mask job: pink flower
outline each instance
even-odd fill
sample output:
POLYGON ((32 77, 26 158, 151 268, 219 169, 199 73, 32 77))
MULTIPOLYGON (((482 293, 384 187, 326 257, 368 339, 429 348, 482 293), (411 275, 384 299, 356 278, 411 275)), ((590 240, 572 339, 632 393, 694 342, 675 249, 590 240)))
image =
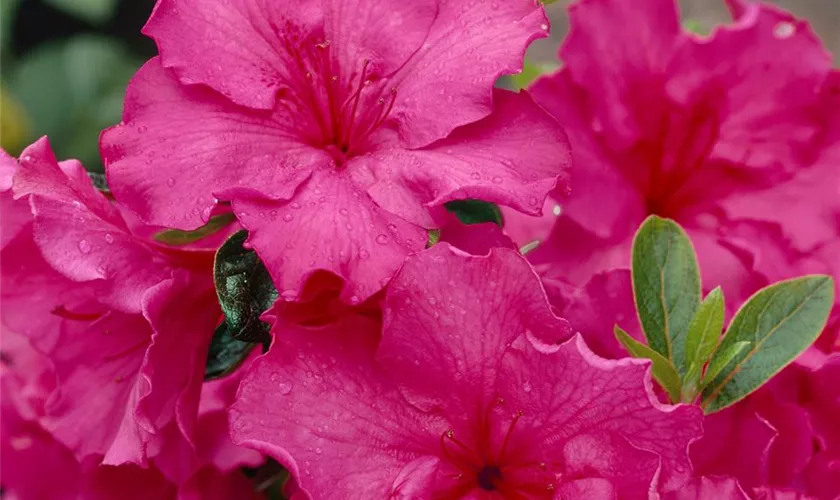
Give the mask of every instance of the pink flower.
POLYGON ((471 257, 443 243, 408 260, 387 291, 381 344, 376 330, 336 326, 312 331, 275 324, 278 344, 256 362, 244 379, 230 416, 234 440, 270 454, 286 465, 311 497, 351 498, 363 491, 368 498, 477 498, 485 494, 509 498, 644 497, 657 476, 661 486, 675 487, 688 475, 687 445, 700 434, 700 411, 697 407, 660 405, 651 395, 647 363, 635 360, 607 361, 595 356, 578 337, 572 338, 567 322, 552 314, 535 274, 516 252, 499 248, 482 257, 471 257))
POLYGON ((538 214, 544 197, 559 182, 563 190, 570 156, 563 130, 526 95, 491 89, 497 76, 519 70, 524 49, 535 38, 546 36, 548 27, 543 8, 531 0, 465 4, 462 0, 376 1, 309 0, 302 2, 160 0, 144 30, 157 42, 161 55, 143 66, 129 86, 122 124, 103 133, 102 149, 114 195, 151 223, 190 230, 205 223, 218 199, 231 203, 240 222, 251 231, 250 242, 264 260, 284 299, 297 300, 306 279, 318 270, 331 271, 346 281, 342 300, 361 303, 385 285, 408 254, 423 249, 443 202, 471 197, 504 204, 527 213, 538 214))
POLYGON ((82 461, 95 458, 113 466, 129 462, 145 465, 151 456, 174 481, 188 478, 196 466, 194 438, 207 346, 221 315, 211 280, 212 252, 196 250, 176 251, 157 246, 135 235, 113 205, 93 187, 84 169, 76 162, 57 163, 45 138, 25 149, 14 176, 15 208, 31 207, 30 222, 2 249, 3 323, 28 338, 33 347, 48 357, 58 382, 39 419, 40 424, 82 461))
POLYGON ((532 88, 534 98, 563 124, 569 135, 575 161, 574 190, 567 202, 560 203, 553 229, 528 257, 547 277, 562 278, 582 287, 598 271, 629 265, 631 236, 649 213, 674 219, 686 228, 697 248, 706 286, 723 285, 727 298, 740 302, 767 280, 769 258, 782 253, 788 260, 840 235, 840 185, 832 180, 840 177, 840 81, 831 68, 831 58, 806 23, 772 6, 731 0, 735 21, 704 38, 681 31, 674 0, 619 1, 615 0, 584 0, 570 8, 571 31, 560 52, 565 67, 556 74, 540 79, 532 88), (628 25, 646 27, 642 29, 624 29, 628 25))

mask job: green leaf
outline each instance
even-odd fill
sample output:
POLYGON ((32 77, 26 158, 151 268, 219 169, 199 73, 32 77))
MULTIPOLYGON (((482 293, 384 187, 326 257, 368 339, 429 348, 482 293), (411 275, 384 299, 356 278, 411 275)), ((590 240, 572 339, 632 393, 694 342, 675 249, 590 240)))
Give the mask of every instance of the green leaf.
POLYGON ((452 201, 445 204, 446 209, 457 216, 460 221, 465 224, 475 224, 489 222, 496 223, 498 226, 503 227, 503 217, 501 211, 495 204, 479 200, 468 199, 452 201))
POLYGON ((704 387, 714 380, 727 365, 739 354, 751 345, 751 343, 747 341, 741 341, 730 345, 725 349, 720 349, 720 354, 710 361, 704 376, 704 387))
POLYGON ((8 78, 9 88, 26 111, 30 124, 31 135, 26 140, 30 142, 40 135, 48 135, 58 158, 78 158, 86 167, 102 169, 97 140, 102 130, 120 121, 125 88, 130 78, 141 64, 118 40, 91 36, 79 36, 39 46, 18 63, 14 72, 4 73, 4 78, 8 78))
POLYGON ((828 276, 815 275, 780 282, 761 290, 752 296, 736 314, 710 364, 710 369, 722 363, 723 367, 714 377, 709 377, 702 394, 702 405, 708 413, 718 411, 735 403, 748 395, 791 362, 819 336, 825 325, 834 300, 833 280, 828 276), (722 358, 738 342, 749 342, 750 348, 738 353, 730 361, 722 358))
POLYGON ((200 240, 216 233, 228 226, 235 221, 235 216, 231 213, 227 213, 212 217, 205 225, 197 229, 190 231, 185 231, 174 229, 166 230, 155 234, 154 239, 165 244, 175 246, 183 246, 200 240))
POLYGON ((217 251, 214 269, 214 279, 219 302, 232 338, 250 342, 259 342, 267 346, 270 342, 269 325, 259 320, 260 315, 272 306, 279 295, 264 265, 253 250, 242 247, 248 235, 247 231, 242 230, 230 237, 217 251))
POLYGON ((235 339, 232 334, 226 323, 222 323, 216 330, 212 338, 208 352, 204 380, 222 377, 234 371, 247 357, 257 344, 250 342, 235 339))
POLYGON ((614 325, 614 333, 619 341, 633 357, 648 359, 652 361, 651 372, 653 376, 666 391, 673 402, 679 401, 680 379, 679 375, 670 361, 646 345, 639 342, 632 337, 617 325, 614 325))
POLYGON ((634 238, 632 254, 632 281, 637 312, 650 347, 671 361, 679 373, 684 374, 687 370, 685 347, 688 328, 700 304, 701 293, 700 276, 696 255, 688 237, 679 225, 671 220, 650 216, 643 224, 634 238))
POLYGON ((440 229, 428 230, 428 238, 426 248, 430 248, 439 242, 441 235, 440 229))
POLYGON ((526 60, 523 65, 522 71, 518 73, 506 76, 502 83, 504 88, 514 91, 518 91, 527 87, 543 75, 556 71, 560 66, 556 64, 545 64, 547 63, 536 64, 526 60))
POLYGON ((709 33, 708 27, 704 25, 699 21, 692 19, 687 19, 683 24, 683 28, 685 31, 700 35, 705 35, 709 33))
POLYGON ((713 354, 722 333, 724 320, 725 304, 721 288, 717 287, 708 294, 701 304, 689 326, 685 348, 687 362, 689 367, 687 373, 686 380, 692 380, 697 378, 705 364, 713 354))
POLYGON ((84 20, 94 24, 101 24, 110 19, 114 13, 118 2, 115 0, 45 0, 48 4, 73 16, 84 20))

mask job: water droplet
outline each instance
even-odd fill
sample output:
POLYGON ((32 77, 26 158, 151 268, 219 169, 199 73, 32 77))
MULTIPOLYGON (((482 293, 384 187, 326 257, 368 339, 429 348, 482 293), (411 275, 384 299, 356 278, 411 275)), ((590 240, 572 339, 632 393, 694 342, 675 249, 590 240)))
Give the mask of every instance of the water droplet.
POLYGON ((481 174, 478 172, 475 172, 471 173, 471 178, 474 180, 480 180, 481 178, 481 174))
POLYGON ((369 258, 370 254, 369 253, 366 249, 360 249, 359 254, 361 259, 365 259, 369 258))
POLYGON ((789 38, 795 34, 796 30, 796 26, 789 22, 780 22, 775 25, 773 32, 773 35, 778 39, 785 39, 789 38))
POLYGON ((540 27, 542 30, 547 31, 549 29, 549 25, 547 24, 541 24, 540 27))
POLYGON ((348 210, 345 208, 341 208, 340 210, 339 208, 339 213, 344 216, 347 216, 348 214, 348 210))
POLYGON ((532 388, 529 382, 527 380, 523 385, 523 389, 526 393, 530 393, 532 389, 532 388))
POLYGON ((107 233, 104 237, 105 241, 109 244, 115 243, 114 242, 114 237, 109 233, 107 233))
POLYGON ((166 180, 167 186, 172 187, 176 184, 176 180, 174 178, 170 178, 166 180))
POLYGON ((284 221, 289 222, 293 220, 294 216, 290 213, 286 213, 285 215, 284 213, 283 219, 284 221))
POLYGON ((143 133, 147 131, 149 129, 145 126, 142 125, 137 127, 137 132, 139 133, 143 133))
POLYGON ((501 177, 497 176, 492 178, 492 182, 496 184, 500 184, 504 181, 503 180, 501 177))
POLYGON ((85 254, 89 253, 91 250, 91 246, 87 240, 80 240, 78 244, 79 251, 85 254))
POLYGON ((562 206, 558 204, 556 204, 552 209, 552 214, 555 216, 560 216, 562 213, 562 206))
POLYGON ((286 383, 282 383, 277 386, 277 391, 282 395, 288 395, 291 391, 292 387, 291 384, 286 383))
POLYGON ((376 238, 376 242, 383 245, 387 244, 389 242, 389 238, 387 235, 383 234, 379 234, 376 238))
POLYGON ((292 202, 290 205, 291 208, 296 210, 301 208, 301 205, 297 202, 292 202))

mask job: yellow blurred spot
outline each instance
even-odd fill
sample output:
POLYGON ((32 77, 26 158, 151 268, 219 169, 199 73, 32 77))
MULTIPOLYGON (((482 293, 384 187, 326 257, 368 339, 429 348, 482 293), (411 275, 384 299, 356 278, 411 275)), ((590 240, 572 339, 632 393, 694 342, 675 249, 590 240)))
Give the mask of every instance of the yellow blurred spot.
POLYGON ((24 142, 27 138, 30 125, 28 117, 25 110, 6 89, 5 86, 0 85, 0 147, 15 156, 25 146, 24 142))

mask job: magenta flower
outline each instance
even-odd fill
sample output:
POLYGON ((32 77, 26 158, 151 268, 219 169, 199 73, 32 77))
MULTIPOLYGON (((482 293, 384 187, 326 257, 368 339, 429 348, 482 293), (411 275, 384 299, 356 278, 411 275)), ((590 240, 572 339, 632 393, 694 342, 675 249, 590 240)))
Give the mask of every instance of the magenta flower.
POLYGON ((348 282, 341 297, 348 302, 362 302, 384 286, 408 254, 423 248, 443 202, 474 197, 537 215, 548 192, 559 182, 563 190, 570 155, 563 130, 526 95, 491 89, 497 76, 519 70, 524 49, 534 39, 548 35, 543 7, 531 0, 465 3, 460 0, 266 2, 203 0, 160 0, 144 31, 158 43, 161 55, 142 68, 129 86, 122 124, 104 133, 101 145, 114 195, 151 224, 190 229, 204 224, 218 200, 231 202, 241 223, 251 231, 250 242, 264 260, 284 299, 297 299, 306 278, 319 269, 331 271, 348 282))
POLYGON ((187 479, 198 465, 194 442, 207 345, 221 317, 211 278, 212 252, 196 250, 176 251, 157 246, 135 235, 118 210, 94 187, 79 162, 57 163, 45 138, 24 150, 13 178, 14 210, 29 209, 29 220, 2 249, 3 324, 27 338, 31 345, 48 358, 57 381, 38 421, 54 438, 73 451, 79 461, 100 460, 111 466, 130 462, 146 466, 149 457, 173 480, 187 479))
POLYGON ((707 286, 723 285, 727 298, 742 301, 771 270, 768 256, 785 251, 789 259, 839 236, 840 184, 828 180, 840 178, 840 79, 832 73, 830 56, 806 23, 772 6, 753 2, 729 1, 736 20, 703 38, 681 31, 674 0, 646 0, 638 2, 586 0, 570 8, 571 31, 560 52, 565 68, 540 80, 532 87, 533 97, 566 127, 575 157, 574 190, 568 201, 551 208, 557 215, 551 234, 542 234, 542 244, 528 256, 548 277, 561 278, 581 286, 597 271, 629 265, 631 236, 647 215, 655 214, 677 220, 689 233, 696 247, 707 286), (624 29, 629 25, 646 29, 624 29))
POLYGON ((277 345, 256 361, 244 379, 230 415, 234 440, 269 453, 286 465, 311 497, 354 498, 362 491, 367 498, 477 498, 481 495, 510 498, 644 497, 652 486, 677 487, 689 472, 687 444, 700 435, 701 412, 697 407, 660 405, 651 394, 647 363, 639 360, 606 361, 592 354, 578 336, 572 339, 568 323, 552 314, 535 274, 517 253, 500 248, 483 257, 468 256, 443 243, 408 260, 387 291, 384 328, 378 348, 378 331, 344 327, 308 331, 276 324, 277 345))

